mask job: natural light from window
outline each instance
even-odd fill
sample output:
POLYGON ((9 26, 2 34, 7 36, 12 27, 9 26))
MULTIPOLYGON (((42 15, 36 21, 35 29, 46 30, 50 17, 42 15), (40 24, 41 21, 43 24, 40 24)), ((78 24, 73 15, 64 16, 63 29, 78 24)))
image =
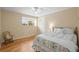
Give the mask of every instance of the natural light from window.
POLYGON ((21 21, 22 25, 32 26, 36 26, 36 22, 37 23, 35 18, 34 18, 22 17, 21 21))

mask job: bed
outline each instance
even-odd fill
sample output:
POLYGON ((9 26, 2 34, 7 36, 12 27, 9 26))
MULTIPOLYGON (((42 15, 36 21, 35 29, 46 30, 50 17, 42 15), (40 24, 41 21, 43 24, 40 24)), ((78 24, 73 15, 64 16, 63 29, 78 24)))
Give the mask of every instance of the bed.
POLYGON ((75 31, 70 28, 66 28, 60 27, 57 28, 56 26, 54 29, 54 32, 50 32, 38 35, 33 43, 32 48, 35 50, 33 51, 40 52, 76 52, 78 50, 77 41, 77 36, 75 31), (74 32, 75 32, 75 33, 74 34, 74 32))

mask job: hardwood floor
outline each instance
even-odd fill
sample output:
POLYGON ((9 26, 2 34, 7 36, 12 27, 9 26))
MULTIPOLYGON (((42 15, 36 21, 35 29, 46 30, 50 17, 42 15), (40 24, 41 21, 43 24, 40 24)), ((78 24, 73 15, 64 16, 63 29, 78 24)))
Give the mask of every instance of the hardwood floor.
POLYGON ((35 38, 35 36, 31 36, 33 37, 30 37, 22 39, 15 40, 13 43, 10 43, 1 47, 0 50, 0 52, 33 52, 34 50, 32 48, 32 44, 35 38))

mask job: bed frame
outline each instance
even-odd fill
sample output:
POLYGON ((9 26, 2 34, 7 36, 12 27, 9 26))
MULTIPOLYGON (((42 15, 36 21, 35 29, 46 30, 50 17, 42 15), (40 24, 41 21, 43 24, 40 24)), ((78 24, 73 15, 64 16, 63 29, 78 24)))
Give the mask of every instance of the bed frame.
POLYGON ((77 46, 79 47, 78 35, 78 28, 76 26, 74 32, 76 34, 77 38, 77 46))

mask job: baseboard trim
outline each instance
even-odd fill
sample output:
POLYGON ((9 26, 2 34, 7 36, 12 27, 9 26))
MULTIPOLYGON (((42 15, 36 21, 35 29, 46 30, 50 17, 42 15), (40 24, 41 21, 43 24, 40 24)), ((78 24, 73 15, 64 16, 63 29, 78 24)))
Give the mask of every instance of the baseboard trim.
POLYGON ((32 34, 34 35, 25 36, 21 36, 21 37, 14 38, 14 40, 22 39, 34 36, 36 36, 36 34, 32 34))

